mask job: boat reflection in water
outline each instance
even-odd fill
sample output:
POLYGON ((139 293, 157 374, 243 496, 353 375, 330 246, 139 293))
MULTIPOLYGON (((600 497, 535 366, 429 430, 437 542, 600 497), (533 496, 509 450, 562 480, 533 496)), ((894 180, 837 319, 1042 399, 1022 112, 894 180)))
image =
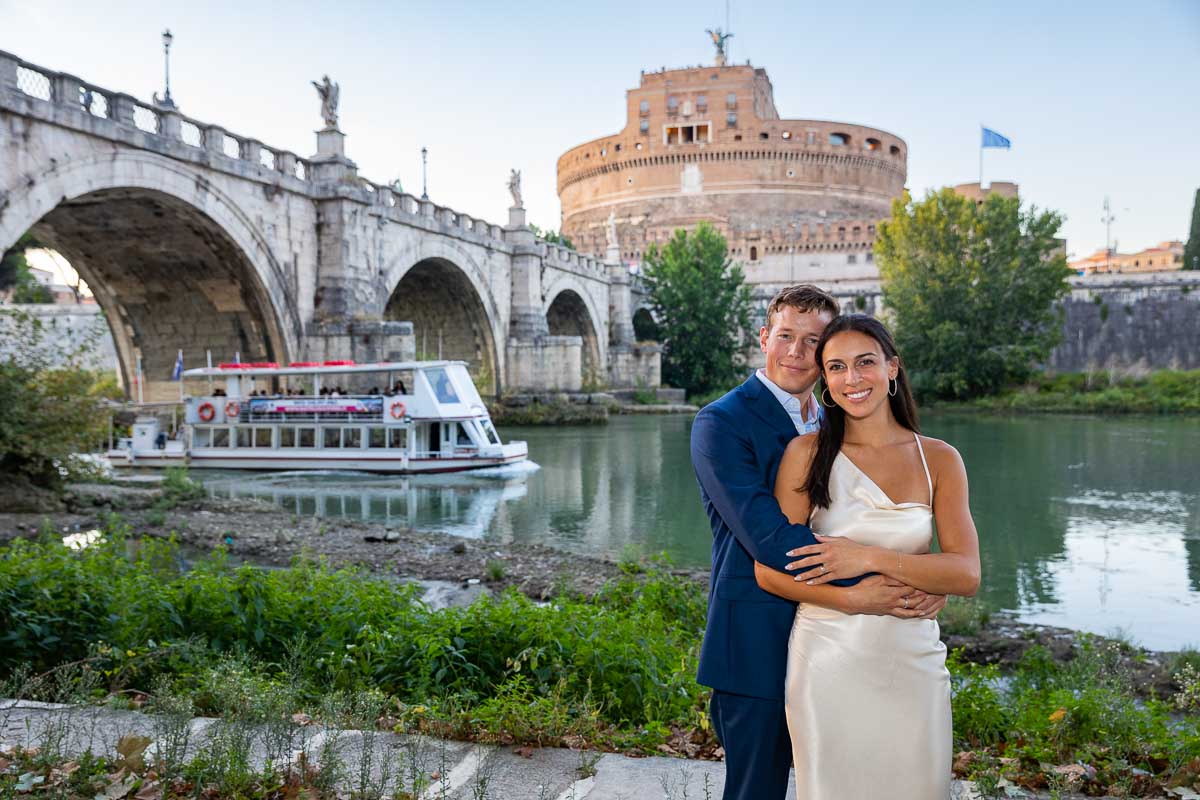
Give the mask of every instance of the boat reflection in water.
POLYGON ((526 497, 528 476, 539 469, 537 463, 527 462, 466 472, 424 475, 386 475, 341 471, 302 471, 249 474, 242 472, 225 474, 210 472, 200 476, 211 498, 250 498, 272 503, 282 510, 299 516, 348 519, 427 531, 435 531, 471 538, 481 538, 505 512, 505 503, 526 497))

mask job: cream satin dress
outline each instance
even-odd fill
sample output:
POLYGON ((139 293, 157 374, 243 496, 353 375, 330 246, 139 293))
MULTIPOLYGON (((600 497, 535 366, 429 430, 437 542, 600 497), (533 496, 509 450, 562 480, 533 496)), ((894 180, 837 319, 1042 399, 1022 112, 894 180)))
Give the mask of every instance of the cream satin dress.
MULTIPOLYGON (((936 620, 848 614, 803 603, 798 607, 790 639, 785 698, 799 800, 853 800, 885 797, 889 800, 946 800, 950 791, 952 752, 951 692, 945 652, 936 620)), ((857 542, 912 554, 929 553, 933 534, 932 506, 916 502, 895 503, 843 453, 839 453, 830 472, 830 508, 815 510, 809 523, 816 533, 829 536, 846 536, 857 542)), ((917 441, 932 501, 932 483, 919 436, 917 441)))

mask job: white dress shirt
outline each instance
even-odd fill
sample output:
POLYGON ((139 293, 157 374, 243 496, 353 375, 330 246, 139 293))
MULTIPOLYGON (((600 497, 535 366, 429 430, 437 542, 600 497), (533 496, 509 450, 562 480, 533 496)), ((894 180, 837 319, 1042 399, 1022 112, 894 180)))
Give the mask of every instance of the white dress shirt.
POLYGON ((771 392, 779 401, 795 425, 797 433, 801 435, 818 431, 822 415, 822 410, 814 395, 810 393, 808 407, 808 420, 803 419, 801 400, 783 390, 767 377, 764 369, 759 369, 756 373, 757 377, 771 392))

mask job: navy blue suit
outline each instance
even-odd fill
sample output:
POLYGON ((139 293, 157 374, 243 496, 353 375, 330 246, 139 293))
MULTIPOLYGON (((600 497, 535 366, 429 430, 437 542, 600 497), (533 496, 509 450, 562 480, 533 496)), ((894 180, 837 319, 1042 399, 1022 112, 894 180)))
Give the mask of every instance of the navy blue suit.
MULTIPOLYGON (((713 533, 712 566, 707 625, 700 656, 698 682, 713 688, 712 722, 726 752, 726 800, 784 798, 792 758, 783 705, 788 642, 797 604, 759 589, 754 574, 755 560, 780 571, 792 560, 787 551, 817 542, 808 526, 789 523, 773 494, 776 475, 787 444, 796 436, 796 427, 782 405, 756 375, 699 412, 691 430, 691 457, 713 533)), ((855 584, 858 578, 832 582, 842 586, 855 584)))

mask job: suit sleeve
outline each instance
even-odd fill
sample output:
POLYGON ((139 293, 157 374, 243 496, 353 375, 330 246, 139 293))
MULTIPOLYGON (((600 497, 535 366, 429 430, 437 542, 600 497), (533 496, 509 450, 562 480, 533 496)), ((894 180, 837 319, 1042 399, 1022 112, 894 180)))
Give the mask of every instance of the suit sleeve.
MULTIPOLYGON (((765 486, 750 440, 718 409, 709 405, 696 416, 691 433, 691 457, 699 483, 718 513, 741 544, 754 560, 779 571, 794 559, 785 554, 791 549, 818 543, 807 525, 791 524, 780 508, 771 487, 765 486)), ((859 582, 860 577, 830 581, 833 585, 850 586, 859 582)))

